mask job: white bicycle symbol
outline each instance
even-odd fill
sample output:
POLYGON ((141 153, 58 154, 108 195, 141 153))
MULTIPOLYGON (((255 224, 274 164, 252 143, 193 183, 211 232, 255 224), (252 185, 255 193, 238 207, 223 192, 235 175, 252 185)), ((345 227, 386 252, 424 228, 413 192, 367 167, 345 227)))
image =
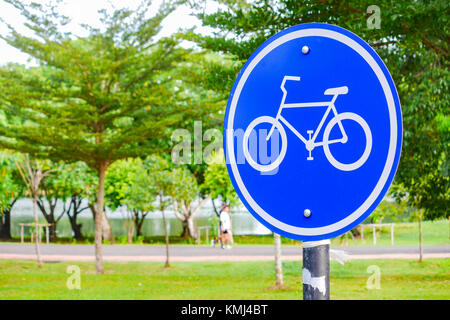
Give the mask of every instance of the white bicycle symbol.
POLYGON ((309 153, 307 160, 314 160, 310 153, 315 147, 322 146, 326 157, 330 163, 336 168, 343 171, 351 171, 357 169, 363 165, 369 157, 372 146, 372 136, 371 131, 367 123, 363 118, 356 114, 351 112, 338 113, 335 106, 335 101, 340 94, 348 94, 348 86, 326 89, 323 95, 333 95, 332 101, 327 102, 295 103, 285 104, 287 92, 284 87, 287 80, 300 81, 300 77, 294 76, 285 76, 282 81, 281 88, 283 96, 278 112, 275 118, 268 116, 262 116, 257 118, 252 121, 244 132, 243 141, 243 149, 244 155, 249 164, 256 170, 263 172, 272 171, 280 165, 285 156, 287 149, 287 137, 282 122, 304 143, 309 153), (256 162, 250 154, 248 143, 249 137, 253 129, 261 123, 268 123, 272 125, 266 140, 269 140, 276 127, 280 133, 282 143, 281 150, 277 158, 271 163, 266 165, 262 165, 256 162), (349 139, 342 124, 342 120, 353 120, 361 126, 365 135, 366 144, 365 149, 361 157, 353 163, 345 164, 337 161, 331 153, 329 146, 330 144, 341 143, 345 144, 349 139), (306 139, 280 114, 284 108, 293 108, 320 107, 327 106, 327 109, 316 130, 306 130, 310 138, 306 139), (322 142, 316 142, 316 138, 329 114, 333 110, 334 117, 325 128, 322 142), (343 138, 330 140, 329 136, 332 129, 337 123, 343 138))

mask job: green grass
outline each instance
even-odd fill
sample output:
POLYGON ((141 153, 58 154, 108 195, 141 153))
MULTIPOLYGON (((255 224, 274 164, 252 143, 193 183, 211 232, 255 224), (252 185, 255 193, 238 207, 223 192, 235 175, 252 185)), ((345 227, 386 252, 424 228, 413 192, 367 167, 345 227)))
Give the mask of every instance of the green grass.
MULTIPOLYGON (((284 283, 292 289, 273 290, 267 289, 274 284, 274 268, 272 262, 207 262, 173 263, 171 268, 165 269, 161 263, 105 263, 106 274, 96 275, 94 263, 47 263, 40 270, 34 261, 23 262, 11 261, 0 261, 0 299, 189 299, 301 299, 301 262, 291 261, 283 262, 284 283), (78 265, 81 270, 81 290, 68 290, 65 284, 70 275, 66 272, 68 265, 78 265)), ((352 260, 343 265, 331 262, 331 299, 450 299, 450 259, 428 259, 422 263, 412 260, 352 260), (365 285, 370 274, 366 272, 369 265, 377 265, 381 272, 381 289, 368 290, 365 285)))
MULTIPOLYGON (((423 222, 423 239, 424 245, 435 245, 450 244, 450 224, 448 220, 442 220, 440 221, 427 221, 423 222)), ((413 223, 398 223, 395 225, 394 240, 394 245, 413 246, 418 245, 418 222, 413 223)), ((373 242, 372 229, 367 227, 364 230, 364 241, 358 237, 353 239, 349 236, 345 241, 345 235, 331 240, 334 245, 363 246, 372 246, 373 242)), ((234 235, 234 240, 236 244, 245 245, 273 245, 273 235, 234 235)), ((381 230, 377 228, 377 245, 382 246, 387 246, 391 245, 390 232, 390 227, 383 227, 381 230)), ((152 237, 146 237, 134 242, 137 244, 149 244, 164 245, 164 236, 152 237)), ((66 244, 93 244, 93 236, 80 241, 70 238, 59 238, 57 243, 66 244)), ((179 236, 170 236, 170 243, 173 245, 191 245, 197 243, 192 239, 185 239, 179 236)), ((281 237, 283 245, 298 245, 302 242, 282 237, 281 237)), ((116 244, 128 244, 127 237, 124 236, 116 238, 116 244)), ((15 237, 13 242, 20 242, 20 238, 15 237)), ((206 244, 206 238, 201 238, 202 244, 206 244)), ((25 237, 26 241, 29 242, 29 237, 25 237)))
MULTIPOLYGON (((442 220, 438 221, 426 221, 422 223, 423 233, 423 245, 435 245, 450 244, 450 224, 448 220, 442 220)), ((418 222, 414 222, 410 223, 396 223, 394 229, 394 244, 406 246, 409 245, 418 245, 419 241, 419 229, 418 222)), ((373 245, 373 239, 372 228, 365 227, 364 230, 364 242, 360 239, 348 239, 348 245, 352 246, 357 245, 373 245)), ((383 227, 381 230, 377 227, 377 245, 391 245, 390 227, 383 227)), ((340 239, 336 239, 335 244, 342 243, 344 240, 342 236, 340 239)))
MULTIPOLYGON (((427 221, 423 222, 423 245, 437 245, 450 244, 450 224, 448 220, 442 220, 440 221, 427 221)), ((396 223, 394 229, 394 245, 407 246, 416 246, 419 242, 419 235, 418 222, 412 223, 396 223)), ((372 228, 364 227, 364 240, 356 236, 353 240, 349 234, 346 239, 345 235, 330 240, 335 245, 362 246, 373 246, 373 239, 372 228)), ((273 235, 267 235, 261 236, 253 235, 247 236, 235 236, 234 239, 237 244, 249 244, 256 245, 260 244, 273 245, 273 235)), ((390 227, 377 228, 377 246, 391 246, 391 240, 390 227)), ((300 242, 282 237, 282 243, 285 245, 299 245, 300 242)))

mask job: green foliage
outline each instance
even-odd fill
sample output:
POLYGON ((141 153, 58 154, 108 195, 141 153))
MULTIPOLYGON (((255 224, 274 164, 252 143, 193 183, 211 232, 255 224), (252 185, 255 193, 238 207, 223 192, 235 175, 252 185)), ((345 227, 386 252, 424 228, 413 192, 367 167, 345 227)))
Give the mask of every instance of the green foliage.
POLYGON ((178 46, 179 41, 176 37, 154 40, 161 27, 161 21, 177 7, 174 3, 164 3, 151 19, 146 16, 150 3, 143 3, 138 10, 120 9, 110 14, 102 10, 102 30, 84 26, 90 35, 82 38, 60 31, 67 18, 44 6, 27 6, 18 1, 9 1, 28 21, 26 25, 35 34, 31 36, 23 35, 9 25, 10 34, 0 36, 7 43, 37 59, 39 67, 28 68, 10 64, 0 69, 0 91, 1 109, 19 121, 8 121, 0 126, 0 146, 57 160, 74 161, 83 161, 95 170, 108 165, 119 159, 138 156, 165 149, 168 145, 169 128, 183 121, 186 105, 182 96, 184 90, 174 91, 175 81, 169 74, 189 53, 178 46))
POLYGON ((402 217, 406 214, 412 210, 407 208, 406 201, 396 202, 385 200, 381 202, 370 216, 372 223, 382 223, 386 218, 390 220, 395 222, 399 222, 402 217))
POLYGON ((108 171, 106 177, 105 196, 107 206, 113 210, 117 209, 120 205, 126 205, 127 209, 136 212, 147 213, 155 209, 164 210, 174 201, 179 201, 183 200, 189 203, 195 200, 198 195, 199 189, 195 178, 191 172, 185 167, 175 167, 167 160, 163 157, 155 155, 147 157, 143 160, 139 159, 131 159, 121 160, 113 164, 108 171), (159 207, 155 207, 155 202, 158 196, 159 207))
POLYGON ((144 161, 144 165, 153 179, 157 194, 160 194, 160 209, 164 209, 169 205, 170 201, 178 201, 183 200, 188 203, 192 202, 197 197, 199 190, 195 177, 186 167, 173 167, 169 161, 160 156, 149 156, 144 161))
POLYGON ((17 169, 15 162, 16 157, 8 153, 0 152, 0 215, 2 215, 5 210, 10 210, 12 203, 19 198, 25 194, 26 188, 24 183, 17 169))
POLYGON ((213 200, 219 198, 223 201, 227 202, 231 205, 236 205, 238 201, 237 195, 232 184, 226 167, 224 153, 222 148, 218 154, 212 154, 210 159, 207 159, 209 163, 205 175, 205 180, 201 187, 204 193, 208 193, 213 200))
MULTIPOLYGON (((370 43, 386 64, 394 78, 402 105, 404 132, 401 162, 394 182, 397 186, 393 193, 399 201, 406 198, 409 206, 424 209, 426 219, 436 219, 440 217, 450 217, 450 179, 448 173, 448 154, 450 139, 449 121, 450 103, 449 41, 450 25, 448 21, 450 10, 450 2, 443 0, 399 1, 381 0, 375 4, 380 7, 381 23, 379 29, 371 29, 367 27, 367 19, 372 15, 366 11, 370 3, 359 0, 343 1, 333 0, 328 1, 316 0, 282 0, 278 1, 262 0, 251 1, 221 0, 222 5, 216 13, 206 14, 201 4, 191 3, 204 26, 214 28, 215 34, 206 36, 190 33, 186 37, 197 42, 202 48, 223 54, 234 59, 234 69, 239 70, 250 56, 267 38, 288 27, 307 22, 322 22, 338 25, 355 33, 370 43)), ((222 77, 226 82, 219 82, 215 89, 227 95, 231 89, 235 78, 231 76, 230 68, 210 68, 210 77, 222 77)))
POLYGON ((94 191, 96 188, 97 180, 95 174, 84 162, 77 162, 68 164, 63 162, 58 162, 58 169, 57 173, 49 178, 55 180, 55 184, 60 186, 63 190, 64 200, 72 196, 76 196, 86 198, 92 198, 94 191))
POLYGON ((337 0, 324 1, 320 0, 283 0, 277 1, 265 0, 247 1, 221 0, 222 7, 216 12, 211 14, 206 14, 202 3, 191 2, 198 16, 202 20, 204 25, 213 28, 216 32, 211 36, 203 36, 196 34, 190 34, 191 38, 197 41, 202 47, 232 55, 239 61, 245 62, 256 49, 260 45, 271 36, 284 29, 297 24, 311 22, 320 22, 338 25, 355 32, 377 49, 386 53, 388 45, 394 43, 402 45, 407 43, 414 49, 418 49, 424 45, 440 54, 448 56, 448 44, 445 39, 449 31, 448 14, 450 9, 448 2, 444 0, 424 1, 399 1, 381 0, 375 4, 380 7, 381 15, 381 24, 379 29, 368 29, 367 20, 371 14, 367 12, 367 7, 371 4, 366 1, 356 0, 348 1, 344 4, 337 0))
POLYGON ((154 179, 145 168, 141 159, 137 158, 138 159, 128 159, 119 161, 113 164, 108 171, 106 177, 105 196, 107 206, 113 210, 117 209, 120 205, 126 205, 129 210, 147 213, 153 209, 153 203, 156 197, 156 191, 154 183, 154 179))
MULTIPOLYGON (((21 33, 2 19, 0 20, 9 30, 9 34, 0 34, 0 39, 35 59, 40 66, 31 68, 10 64, 0 68, 0 148, 10 149, 55 161, 75 162, 80 160, 98 173, 98 185, 95 210, 97 216, 102 216, 104 205, 104 181, 107 168, 117 160, 144 156, 158 152, 169 151, 171 130, 184 124, 194 113, 185 89, 173 75, 176 68, 184 61, 191 51, 179 47, 180 39, 175 36, 157 39, 163 20, 176 8, 180 1, 164 1, 152 17, 148 19, 151 1, 143 1, 136 11, 128 8, 118 9, 111 13, 101 9, 101 27, 82 26, 88 34, 84 38, 63 30, 69 19, 59 13, 53 2, 48 5, 23 3, 19 0, 7 0, 26 20, 25 25, 30 33, 21 33)), ((103 272, 100 250, 102 241, 100 236, 102 219, 96 219, 96 254, 98 273, 103 272)))
POLYGON ((83 162, 79 162, 68 164, 61 162, 54 162, 47 160, 46 163, 46 168, 56 170, 42 181, 41 186, 42 192, 39 194, 49 199, 58 199, 64 202, 69 198, 74 195, 86 197, 88 194, 88 190, 90 186, 95 184, 95 175, 83 162))

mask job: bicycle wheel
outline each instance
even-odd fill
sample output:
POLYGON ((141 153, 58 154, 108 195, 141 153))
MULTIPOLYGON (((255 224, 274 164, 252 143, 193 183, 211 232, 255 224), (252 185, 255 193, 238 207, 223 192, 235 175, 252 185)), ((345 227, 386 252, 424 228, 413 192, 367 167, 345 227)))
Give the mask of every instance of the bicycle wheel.
POLYGON ((286 133, 283 126, 275 118, 268 116, 262 116, 255 119, 251 122, 247 128, 244 133, 243 140, 243 149, 244 155, 249 164, 256 170, 263 172, 268 172, 273 170, 278 167, 284 158, 287 148, 287 138, 286 133), (262 123, 268 123, 273 125, 277 128, 280 133, 281 139, 281 150, 276 159, 272 163, 265 165, 260 164, 255 161, 250 154, 248 145, 249 137, 252 131, 255 127, 262 123))
POLYGON ((356 114, 349 112, 345 112, 337 115, 329 122, 324 131, 323 142, 323 147, 325 155, 329 162, 336 168, 343 171, 352 171, 357 169, 365 163, 369 156, 371 151, 372 145, 372 136, 371 131, 367 123, 363 118, 356 114), (338 122, 344 120, 352 120, 356 122, 361 126, 363 130, 365 135, 366 145, 364 151, 362 155, 358 160, 354 162, 349 164, 345 164, 338 161, 335 158, 331 153, 329 146, 329 136, 332 129, 338 122))

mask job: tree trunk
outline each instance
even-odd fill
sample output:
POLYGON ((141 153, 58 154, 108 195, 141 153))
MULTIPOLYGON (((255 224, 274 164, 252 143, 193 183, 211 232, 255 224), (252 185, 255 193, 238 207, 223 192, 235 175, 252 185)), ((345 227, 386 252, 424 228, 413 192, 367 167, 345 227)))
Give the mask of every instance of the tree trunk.
POLYGON ((163 221, 165 233, 165 237, 166 255, 165 268, 171 267, 170 266, 169 259, 169 239, 167 223, 165 215, 164 210, 161 210, 162 214, 163 221))
POLYGON ((183 230, 181 235, 182 239, 187 240, 190 238, 189 230, 188 228, 187 221, 185 220, 181 220, 182 224, 182 226, 183 230))
POLYGON ((142 217, 139 217, 139 213, 137 212, 134 217, 135 221, 136 229, 136 237, 138 237, 142 235, 142 230, 143 224, 145 220, 146 215, 142 214, 142 217))
POLYGON ((128 243, 130 246, 133 242, 133 235, 134 231, 132 227, 130 226, 128 226, 127 229, 127 237, 128 243))
POLYGON ((187 221, 185 220, 183 221, 182 222, 183 227, 183 231, 181 235, 181 236, 184 240, 188 240, 190 238, 190 234, 187 221))
POLYGON ((50 223, 49 230, 49 234, 50 240, 51 242, 55 242, 57 237, 56 231, 57 223, 58 222, 54 221, 50 223))
POLYGON ((114 244, 114 238, 111 226, 104 210, 102 210, 102 214, 103 218, 102 227, 103 239, 110 241, 111 244, 114 244))
POLYGON ((177 214, 177 207, 176 202, 174 202, 175 210, 177 218, 181 220, 183 224, 183 230, 182 237, 187 240, 191 237, 197 242, 197 233, 195 229, 194 220, 195 216, 203 206, 210 198, 209 196, 202 200, 194 210, 190 209, 190 204, 187 204, 183 201, 181 201, 183 213, 183 215, 177 214))
POLYGON ((98 185, 97 201, 95 217, 95 250, 96 266, 96 270, 99 275, 104 273, 103 261, 102 248, 102 241, 104 214, 104 192, 106 171, 107 167, 106 164, 100 164, 98 169, 99 187, 98 185))
POLYGON ((43 263, 41 258, 39 244, 39 237, 38 216, 38 212, 37 197, 35 192, 33 195, 33 205, 34 223, 35 243, 35 248, 37 260, 39 267, 42 267, 43 263))
POLYGON ((195 231, 195 226, 193 216, 191 216, 186 219, 187 228, 189 236, 193 238, 196 242, 198 240, 198 236, 196 230, 195 231))
POLYGON ((57 222, 58 222, 55 218, 55 210, 58 200, 59 199, 53 199, 45 197, 44 196, 44 200, 40 199, 37 202, 38 207, 47 222, 50 226, 49 227, 49 231, 50 241, 52 242, 56 241, 56 234, 57 222), (49 207, 48 213, 44 203, 47 202, 49 207))
POLYGON ((220 213, 217 209, 214 202, 214 199, 211 199, 212 205, 214 212, 218 218, 220 217, 220 213))
POLYGON ((83 240, 84 238, 81 231, 82 225, 83 224, 78 224, 77 221, 78 214, 86 208, 80 210, 81 202, 81 198, 79 201, 76 196, 72 196, 71 199, 71 204, 69 208, 66 212, 70 222, 72 230, 74 234, 74 238, 77 240, 83 240), (73 208, 73 214, 71 217, 70 213, 70 209, 73 208))
POLYGON ((136 223, 135 217, 134 213, 130 213, 130 214, 127 218, 127 228, 128 244, 132 244, 133 242, 133 237, 135 229, 136 223))
POLYGON ((419 261, 422 262, 423 262, 423 244, 422 225, 422 214, 420 214, 419 219, 419 261))
POLYGON ((0 239, 5 240, 12 240, 11 233, 11 208, 8 210, 3 211, 2 215, 0 215, 0 239))
POLYGON ((281 239, 279 234, 274 233, 273 236, 274 236, 275 254, 275 264, 276 282, 276 286, 278 287, 282 287, 283 285, 283 275, 282 268, 281 247, 281 239))
POLYGON ((74 238, 77 240, 83 240, 84 238, 81 231, 82 225, 83 224, 78 224, 76 223, 76 219, 70 218, 69 219, 70 223, 72 228, 72 230, 74 233, 74 238))
POLYGON ((84 237, 81 231, 82 227, 82 223, 78 224, 77 221, 78 215, 83 211, 89 208, 89 205, 88 207, 80 208, 82 203, 83 198, 81 196, 73 195, 72 194, 71 201, 71 207, 73 204, 73 214, 74 215, 70 216, 70 206, 68 211, 67 212, 68 217, 71 224, 75 239, 79 240, 83 240, 85 238, 84 237))
POLYGON ((56 232, 57 222, 54 218, 53 212, 51 212, 51 215, 44 215, 48 224, 50 225, 49 228, 49 235, 51 243, 56 241, 56 232))
MULTIPOLYGON (((102 235, 102 239, 110 241, 113 245, 114 241, 115 243, 111 227, 109 221, 105 213, 103 208, 102 212, 101 227, 100 225, 102 235)), ((98 209, 97 211, 96 207, 98 203, 98 199, 97 202, 94 206, 94 204, 89 204, 89 207, 94 217, 94 221, 97 221, 98 209)))

